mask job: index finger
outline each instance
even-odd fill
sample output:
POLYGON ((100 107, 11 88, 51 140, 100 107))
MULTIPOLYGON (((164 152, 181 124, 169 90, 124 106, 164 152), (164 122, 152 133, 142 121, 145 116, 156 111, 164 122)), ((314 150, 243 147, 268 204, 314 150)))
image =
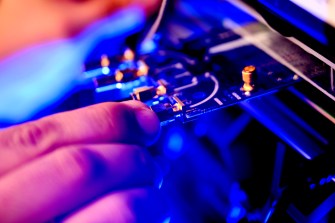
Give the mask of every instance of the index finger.
POLYGON ((21 164, 38 156, 49 152, 59 147, 74 144, 101 143, 117 142, 119 143, 136 144, 146 146, 154 142, 159 133, 160 125, 158 118, 145 104, 137 101, 128 101, 120 103, 103 103, 90 106, 72 111, 61 113, 46 117, 39 120, 8 128, 0 133, 0 157, 7 157, 0 164, 0 175, 21 164))

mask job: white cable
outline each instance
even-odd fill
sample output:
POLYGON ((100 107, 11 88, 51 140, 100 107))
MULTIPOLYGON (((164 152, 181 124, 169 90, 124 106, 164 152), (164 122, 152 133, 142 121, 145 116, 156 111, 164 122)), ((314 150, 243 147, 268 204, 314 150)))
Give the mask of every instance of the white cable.
POLYGON ((141 44, 144 42, 145 42, 152 39, 154 34, 156 33, 160 24, 162 20, 165 9, 167 4, 167 0, 162 0, 162 2, 159 11, 158 15, 155 21, 151 27, 149 31, 143 40, 141 44))

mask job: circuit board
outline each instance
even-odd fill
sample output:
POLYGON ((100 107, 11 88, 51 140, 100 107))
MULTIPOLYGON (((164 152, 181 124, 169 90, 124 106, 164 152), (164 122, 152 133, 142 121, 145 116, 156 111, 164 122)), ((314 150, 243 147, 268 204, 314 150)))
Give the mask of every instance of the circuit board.
POLYGON ((144 102, 157 114, 163 125, 176 121, 188 122, 206 113, 266 94, 274 93, 280 89, 296 83, 303 79, 295 71, 309 66, 308 76, 322 76, 327 72, 318 61, 296 49, 300 53, 294 53, 292 44, 282 36, 273 32, 260 23, 256 22, 244 27, 234 27, 230 29, 222 29, 214 34, 210 32, 204 36, 184 40, 182 49, 171 48, 162 44, 154 51, 136 58, 129 49, 120 57, 103 57, 99 67, 91 67, 85 73, 86 77, 91 79, 94 83, 94 103, 109 101, 120 101, 132 99, 144 102))

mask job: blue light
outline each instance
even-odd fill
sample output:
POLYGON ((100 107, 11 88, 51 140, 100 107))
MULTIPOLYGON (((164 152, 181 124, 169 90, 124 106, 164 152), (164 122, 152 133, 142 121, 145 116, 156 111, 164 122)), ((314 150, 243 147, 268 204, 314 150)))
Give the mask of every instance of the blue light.
POLYGON ((227 223, 236 223, 245 216, 246 212, 246 211, 241 204, 247 200, 247 196, 245 192, 241 189, 239 184, 236 182, 234 182, 231 186, 229 196, 229 198, 232 208, 228 216, 227 217, 227 223))
POLYGON ((240 206, 234 206, 231 210, 229 214, 226 219, 227 223, 236 223, 240 222, 240 220, 244 217, 245 213, 246 212, 244 208, 240 206))
POLYGON ((163 177, 158 183, 157 181, 157 185, 156 185, 159 190, 162 188, 164 181, 163 177))
POLYGON ((171 217, 169 217, 165 219, 164 220, 162 223, 170 223, 171 219, 171 217))
POLYGON ((231 187, 229 197, 231 203, 236 205, 246 201, 247 200, 247 196, 245 192, 241 189, 239 183, 235 182, 231 185, 231 187))
POLYGON ((98 69, 91 70, 84 72, 84 78, 90 79, 101 75, 101 70, 100 68, 98 69))
POLYGON ((196 124, 194 128, 194 132, 196 136, 200 137, 206 135, 208 128, 208 124, 205 120, 201 120, 197 122, 196 123, 196 124))
POLYGON ((101 74, 108 75, 110 72, 110 68, 108 67, 102 67, 101 72, 103 73, 101 74))
POLYGON ((117 89, 122 89, 123 85, 122 83, 117 83, 116 86, 117 89))
POLYGON ((182 153, 183 153, 185 149, 184 144, 184 140, 183 131, 181 128, 177 127, 178 128, 171 128, 167 134, 166 139, 167 140, 165 144, 164 145, 164 152, 165 156, 171 159, 174 159, 180 157, 182 153))
POLYGON ((133 86, 138 86, 142 83, 138 80, 134 80, 133 82, 133 86))
POLYGON ((122 63, 119 65, 119 69, 122 70, 127 70, 125 69, 129 68, 128 64, 124 63, 122 63))
POLYGON ((239 217, 241 212, 241 208, 239 207, 234 207, 231 211, 229 216, 232 218, 238 218, 239 217))
POLYGON ((102 93, 103 92, 112 90, 116 89, 116 86, 114 85, 109 85, 105 86, 97 88, 96 89, 95 91, 98 93, 102 93))
POLYGON ((182 149, 183 145, 183 140, 182 136, 178 133, 172 133, 174 134, 170 135, 168 143, 168 148, 172 151, 176 153, 180 153, 182 149))
POLYGON ((157 47, 157 44, 152 40, 148 40, 146 41, 145 41, 141 44, 139 52, 145 54, 153 52, 157 47))
POLYGON ((266 223, 266 221, 267 223, 270 218, 274 210, 272 209, 274 208, 271 208, 266 217, 264 222, 266 223))

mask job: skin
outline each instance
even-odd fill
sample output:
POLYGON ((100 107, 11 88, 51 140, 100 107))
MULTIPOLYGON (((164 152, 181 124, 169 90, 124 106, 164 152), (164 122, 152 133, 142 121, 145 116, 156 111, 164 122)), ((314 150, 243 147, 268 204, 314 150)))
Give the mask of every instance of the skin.
POLYGON ((94 22, 118 11, 126 7, 134 6, 143 9, 146 15, 150 15, 156 10, 159 5, 159 0, 119 0, 117 1, 109 0, 31 0, 21 1, 11 0, 0 0, 0 59, 26 47, 39 43, 60 39, 72 37, 94 22))
POLYGON ((144 147, 153 143, 159 134, 159 122, 155 114, 140 102, 133 101, 118 103, 104 103, 46 117, 39 120, 11 127, 0 132, 0 155, 3 159, 0 168, 0 209, 0 222, 43 222, 53 219, 58 216, 64 215, 69 218, 66 222, 78 222, 87 216, 93 218, 106 219, 102 222, 161 222, 164 215, 160 203, 156 196, 156 187, 162 177, 160 167, 144 147), (151 211, 158 210, 154 216, 148 209, 142 211, 141 207, 153 207, 151 211))
MULTIPOLYGON (((159 165, 145 147, 154 143, 159 134, 160 126, 158 118, 145 104, 135 101, 128 101, 119 103, 102 103, 71 111, 52 115, 36 120, 13 126, 0 131, 0 222, 46 222, 50 221, 73 222, 146 222, 162 222, 167 213, 156 187, 162 179, 162 172, 159 165)), ((135 5, 141 8, 149 15, 157 9, 159 2, 154 0, 149 1, 131 0, 120 1, 90 0, 0 0, 0 59, 4 59, 21 50, 33 45, 55 40, 74 37, 91 24, 126 7, 135 5)))

